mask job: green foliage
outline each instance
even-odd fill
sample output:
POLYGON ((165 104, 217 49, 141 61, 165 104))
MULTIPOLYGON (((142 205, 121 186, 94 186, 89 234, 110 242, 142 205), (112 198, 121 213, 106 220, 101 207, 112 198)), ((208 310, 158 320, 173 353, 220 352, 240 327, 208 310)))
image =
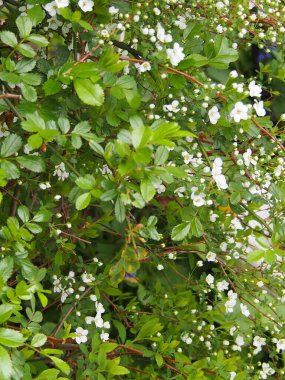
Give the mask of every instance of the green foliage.
POLYGON ((285 232, 284 83, 284 5, 277 1, 259 3, 204 0, 197 2, 179 0, 148 2, 92 0, 78 1, 67 0, 18 2, 10 0, 0 6, 0 87, 0 380, 133 379, 241 380, 280 379, 284 377, 285 324, 284 263, 285 232))

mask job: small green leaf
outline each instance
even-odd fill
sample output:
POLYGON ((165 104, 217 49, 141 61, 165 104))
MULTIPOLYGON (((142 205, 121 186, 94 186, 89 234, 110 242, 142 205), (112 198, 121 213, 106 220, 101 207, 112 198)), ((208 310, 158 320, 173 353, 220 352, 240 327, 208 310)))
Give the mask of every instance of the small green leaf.
POLYGON ((162 366, 164 361, 162 356, 161 354, 157 352, 155 355, 155 359, 158 366, 159 367, 161 367, 162 366))
POLYGON ((140 188, 142 196, 145 201, 145 202, 149 202, 154 196, 156 191, 150 179, 146 178, 141 181, 140 188))
POLYGON ((24 39, 30 35, 33 25, 31 19, 27 16, 19 16, 16 20, 16 24, 21 38, 24 39))
POLYGON ((115 215, 118 222, 122 223, 125 219, 126 215, 126 211, 125 206, 122 201, 121 198, 118 197, 115 204, 115 215))
POLYGON ((23 83, 21 86, 21 91, 23 95, 23 96, 27 101, 34 102, 37 100, 37 92, 34 87, 31 86, 23 83))
POLYGON ((60 82, 57 81, 52 79, 48 79, 43 85, 43 89, 45 93, 46 96, 48 96, 56 94, 61 91, 61 86, 60 82))
POLYGON ((89 204, 91 200, 91 194, 89 193, 84 193, 77 198, 76 203, 76 209, 79 210, 85 209, 89 204))
POLYGON ((24 223, 28 222, 30 215, 30 213, 28 207, 27 207, 23 205, 22 205, 18 207, 17 213, 19 217, 22 221, 24 223))
POLYGON ((21 346, 24 342, 25 340, 24 336, 18 331, 7 328, 0 328, 0 344, 10 347, 17 347, 21 346))
POLYGON ((69 375, 70 371, 70 367, 69 366, 66 362, 59 358, 50 356, 48 357, 53 361, 57 368, 58 368, 64 373, 67 375, 69 375))
POLYGON ((29 36, 27 40, 41 47, 46 47, 49 43, 47 39, 44 36, 36 34, 33 34, 29 36))
POLYGON ((11 304, 3 304, 1 305, 0 306, 0 324, 2 324, 8 320, 13 312, 15 308, 15 306, 11 304))
POLYGON ((10 380, 12 373, 13 369, 12 366, 12 362, 9 354, 5 348, 1 346, 0 347, 0 380, 10 380))
POLYGON ((17 38, 15 34, 9 31, 2 31, 0 34, 0 38, 3 43, 11 47, 15 48, 17 45, 17 38))
POLYGON ((74 86, 77 94, 81 101, 86 104, 94 106, 101 106, 104 102, 104 92, 102 88, 99 84, 95 84, 90 81, 92 80, 79 78, 74 80, 74 86))
POLYGON ((41 136, 38 133, 36 134, 31 135, 28 139, 28 144, 32 149, 36 149, 40 148, 43 142, 43 140, 41 136))
POLYGON ((28 169, 34 172, 39 173, 45 171, 45 162, 43 158, 39 156, 35 156, 29 155, 31 156, 25 156, 17 157, 16 159, 19 164, 28 169))
POLYGON ((31 345, 34 347, 39 347, 43 346, 46 342, 47 340, 47 336, 41 333, 37 333, 39 334, 36 334, 33 338, 31 342, 31 345))
POLYGON ((27 44, 21 43, 23 44, 18 45, 16 49, 24 56, 28 58, 33 58, 36 54, 35 50, 29 45, 27 44))
POLYGON ((19 136, 15 134, 11 134, 5 138, 2 144, 0 153, 1 157, 9 157, 15 154, 21 148, 22 144, 22 140, 19 136))
POLYGON ((184 222, 186 223, 182 223, 174 227, 171 234, 171 239, 174 241, 179 241, 184 239, 189 233, 191 225, 189 222, 184 222))

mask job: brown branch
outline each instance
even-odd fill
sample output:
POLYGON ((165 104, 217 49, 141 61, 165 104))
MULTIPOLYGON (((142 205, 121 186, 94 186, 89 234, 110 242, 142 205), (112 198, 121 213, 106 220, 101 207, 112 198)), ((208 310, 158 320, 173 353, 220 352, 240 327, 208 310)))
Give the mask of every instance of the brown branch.
POLYGON ((251 118, 252 122, 264 133, 272 139, 283 151, 285 151, 285 147, 280 143, 276 137, 272 135, 269 131, 259 124, 255 118, 251 118))
POLYGON ((0 99, 5 99, 5 98, 7 99, 8 98, 20 100, 19 99, 22 97, 19 95, 8 93, 4 94, 2 94, 0 95, 0 99))

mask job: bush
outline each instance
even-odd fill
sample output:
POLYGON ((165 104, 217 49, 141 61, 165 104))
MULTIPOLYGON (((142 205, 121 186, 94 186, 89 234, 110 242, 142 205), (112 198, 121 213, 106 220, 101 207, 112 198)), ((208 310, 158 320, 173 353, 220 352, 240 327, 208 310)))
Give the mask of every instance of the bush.
POLYGON ((0 317, 0 380, 111 379, 281 379, 284 375, 285 330, 284 255, 285 228, 284 135, 284 56, 285 8, 281 1, 250 2, 163 0, 145 2, 94 0, 17 1, 7 0, 0 7, 1 29, 0 162, 1 240, 0 281, 1 294, 0 317))

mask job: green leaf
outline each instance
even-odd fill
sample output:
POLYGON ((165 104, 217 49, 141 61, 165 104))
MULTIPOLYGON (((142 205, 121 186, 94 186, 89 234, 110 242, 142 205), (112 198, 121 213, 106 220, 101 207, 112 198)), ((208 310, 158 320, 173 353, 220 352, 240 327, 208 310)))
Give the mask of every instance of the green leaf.
POLYGON ((161 354, 157 352, 155 355, 155 359, 158 366, 159 367, 161 367, 162 366, 164 361, 162 356, 161 354))
POLYGON ((159 146, 156 151, 155 156, 155 157, 154 161, 155 165, 160 165, 164 164, 167 160, 169 155, 169 150, 164 146, 159 146))
POLYGON ((64 373, 67 375, 69 375, 70 371, 70 367, 69 366, 66 362, 59 358, 51 356, 48 357, 53 361, 57 368, 58 368, 64 373))
POLYGON ((27 207, 23 205, 22 205, 18 207, 17 212, 17 213, 19 217, 22 221, 24 223, 28 222, 30 215, 30 213, 28 207, 27 207))
MULTIPOLYGON (((100 73, 100 72, 96 63, 92 62, 83 62, 74 67, 71 72, 70 75, 75 78, 84 78, 97 77, 98 73, 100 73)), ((98 79, 100 78, 98 75, 98 79)))
POLYGON ((25 340, 24 336, 18 331, 7 328, 0 328, 0 344, 10 347, 17 347, 21 346, 24 342, 25 340))
POLYGON ((15 134, 11 134, 5 138, 2 144, 0 153, 1 157, 9 157, 15 154, 21 148, 22 144, 22 140, 19 136, 15 134))
POLYGON ((13 270, 14 265, 14 261, 12 257, 6 257, 0 261, 0 276, 4 279, 2 280, 6 281, 11 277, 13 270))
POLYGON ((47 39, 43 36, 38 34, 33 34, 28 37, 28 41, 29 41, 41 47, 46 47, 49 43, 47 39))
POLYGON ((149 202, 154 196, 156 192, 154 187, 150 179, 146 178, 141 181, 140 188, 142 196, 145 201, 145 202, 149 202))
POLYGON ((189 234, 191 225, 189 222, 184 222, 174 227, 171 234, 171 239, 174 241, 180 241, 182 240, 189 234))
POLYGON ((16 49, 24 56, 28 58, 33 58, 36 54, 35 50, 29 45, 27 44, 21 43, 23 44, 18 45, 16 49))
POLYGON ((191 223, 190 232, 193 236, 198 237, 202 236, 204 231, 203 227, 198 217, 191 217, 193 218, 189 219, 190 223, 191 223))
POLYGON ((104 155, 104 150, 100 144, 95 141, 90 141, 89 144, 92 149, 98 154, 102 156, 104 155))
POLYGON ((31 156, 25 156, 17 157, 16 159, 19 164, 28 169, 32 171, 37 173, 44 172, 45 170, 45 162, 43 158, 39 156, 35 156, 29 155, 31 156))
POLYGON ((31 135, 28 139, 28 145, 33 149, 35 149, 40 148, 43 142, 43 140, 41 136, 37 133, 38 134, 31 135))
POLYGON ((43 346, 46 342, 47 340, 47 336, 41 333, 36 334, 32 339, 31 344, 34 347, 39 347, 43 346))
POLYGON ((251 252, 247 255, 247 261, 250 263, 256 262, 262 259, 263 257, 264 259, 264 255, 265 251, 263 250, 255 250, 251 252))
POLYGON ((61 91, 61 86, 60 82, 57 81, 52 79, 48 79, 43 85, 43 89, 45 93, 46 96, 48 96, 56 94, 61 91))
POLYGON ((144 147, 147 143, 151 134, 151 130, 148 128, 144 126, 140 126, 136 128, 135 128, 132 133, 132 143, 135 149, 137 149, 140 147, 144 147))
POLYGON ((122 223, 125 219, 126 215, 126 211, 125 206, 122 201, 120 197, 118 197, 115 204, 115 215, 118 222, 122 223))
POLYGON ((0 380, 10 380, 12 373, 13 369, 12 366, 12 362, 9 354, 5 348, 1 346, 0 347, 0 380))
POLYGON ((34 27, 41 23, 41 22, 44 18, 45 17, 45 13, 40 5, 36 5, 27 11, 27 15, 31 20, 33 24, 33 28, 34 27))
POLYGON ((76 209, 79 210, 85 209, 89 204, 91 200, 91 194, 89 193, 84 193, 77 198, 76 203, 76 209))
POLYGON ((131 372, 128 369, 122 366, 116 366, 111 368, 110 368, 108 372, 114 375, 123 375, 128 374, 131 372))
POLYGON ((34 102, 37 100, 37 92, 34 87, 31 86, 23 83, 21 86, 21 91, 23 96, 27 101, 34 102))
POLYGON ((31 19, 27 16, 19 16, 16 20, 16 24, 21 38, 24 39, 30 35, 33 25, 31 19))
POLYGON ((77 94, 81 101, 86 104, 94 106, 101 106, 104 102, 104 92, 102 88, 99 84, 93 84, 91 80, 78 78, 74 80, 74 86, 77 94))
POLYGON ((136 341, 144 339, 151 336, 155 334, 164 328, 163 327, 159 322, 159 319, 157 318, 152 318, 142 326, 137 336, 134 341, 136 341))
POLYGON ((91 175, 87 175, 83 177, 78 177, 75 182, 76 182, 77 186, 78 186, 82 189, 87 190, 91 190, 96 186, 96 182, 95 178, 91 175))
POLYGON ((9 31, 2 31, 0 34, 0 38, 3 43, 9 46, 14 48, 16 47, 18 42, 17 43, 17 38, 15 34, 9 31))
POLYGON ((13 312, 15 308, 15 305, 9 304, 3 304, 1 305, 0 306, 0 324, 2 324, 8 320, 13 312))

